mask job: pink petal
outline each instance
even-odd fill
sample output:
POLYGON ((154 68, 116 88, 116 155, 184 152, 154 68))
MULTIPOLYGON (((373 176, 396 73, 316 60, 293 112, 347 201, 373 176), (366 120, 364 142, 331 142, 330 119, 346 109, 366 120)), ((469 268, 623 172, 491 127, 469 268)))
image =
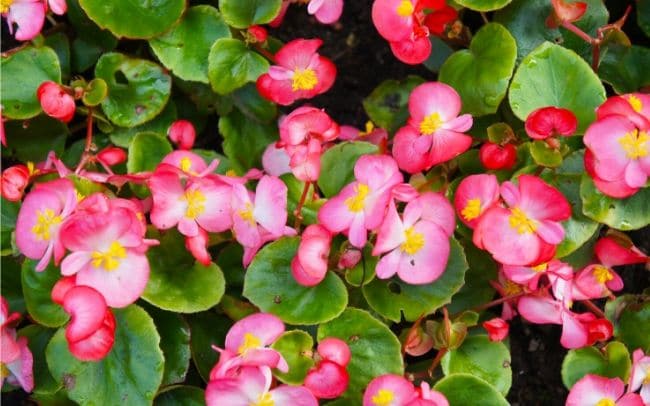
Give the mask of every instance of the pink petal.
POLYGON ((88 337, 76 342, 68 342, 68 347, 71 353, 77 358, 82 361, 98 361, 104 358, 110 351, 114 343, 115 319, 111 311, 107 310, 101 327, 88 337))
POLYGON ((79 341, 86 338, 95 332, 103 323, 107 307, 105 299, 99 292, 92 288, 85 286, 75 286, 68 291, 64 298, 63 307, 66 312, 71 315, 71 320, 66 329, 66 339, 69 341, 79 341))
MULTIPOLYGON (((324 24, 331 24, 336 22, 340 17, 342 13, 343 9, 343 0, 324 0, 321 5, 315 12, 316 19, 320 22, 324 24)), ((308 7, 308 13, 313 14, 309 9, 315 1, 311 1, 308 7)))
POLYGON ((389 42, 391 50, 397 59, 407 64, 416 65, 422 63, 427 60, 431 53, 431 43, 428 36, 418 36, 416 37, 410 36, 400 40, 389 42))
POLYGON ((222 232, 227 230, 232 227, 231 208, 231 193, 232 189, 229 185, 206 178, 194 180, 188 188, 187 186, 187 191, 197 190, 202 194, 205 199, 203 212, 196 218, 196 223, 208 232, 222 232))
POLYGON ((364 216, 362 215, 356 215, 352 220, 348 233, 348 237, 350 244, 357 248, 363 248, 367 241, 367 233, 365 225, 364 216))
POLYGON ((345 367, 349 362, 351 358, 351 353, 349 347, 346 342, 335 337, 327 337, 319 342, 317 351, 323 359, 334 362, 341 366, 345 367))
POLYGON ((308 389, 300 386, 294 386, 282 385, 269 392, 276 405, 309 406, 318 406, 318 401, 308 389))
POLYGON ((393 144, 392 153, 400 168, 409 173, 416 173, 424 170, 427 166, 428 153, 433 139, 429 136, 421 136, 417 130, 410 126, 406 126, 399 129, 393 140, 393 144))
POLYGON ((255 220, 268 231, 277 236, 281 236, 287 219, 287 214, 286 210, 287 202, 287 187, 279 178, 270 176, 264 176, 259 182, 256 191, 254 214, 255 220))
POLYGON ((594 155, 594 169, 596 174, 602 179, 611 181, 622 177, 629 159, 618 140, 627 133, 635 130, 634 124, 623 117, 619 116, 609 116, 593 123, 587 130, 583 138, 585 145, 591 150, 594 155))
POLYGON ((404 227, 395 207, 395 203, 391 200, 386 216, 377 234, 377 240, 372 251, 372 255, 377 256, 394 249, 404 242, 404 227))
POLYGON ((401 405, 406 404, 417 397, 417 393, 412 383, 402 376, 387 374, 375 378, 369 383, 364 393, 363 400, 363 406, 376 406, 377 402, 373 401, 373 398, 376 397, 381 390, 388 392, 392 395, 392 405, 401 405))
POLYGON ((277 316, 267 313, 257 313, 248 316, 238 321, 232 326, 227 335, 225 341, 225 348, 230 351, 237 352, 242 344, 247 333, 252 335, 259 339, 263 347, 272 344, 285 330, 284 324, 277 316))
POLYGON ((472 143, 472 139, 470 136, 460 133, 442 129, 435 132, 433 137, 431 150, 427 160, 427 166, 430 167, 450 160, 468 150, 472 143))
POLYGON ((399 249, 395 249, 389 253, 381 258, 377 264, 376 269, 376 276, 380 279, 386 279, 390 278, 397 273, 401 260, 402 255, 399 249))
POLYGON ((450 251, 449 238, 441 228, 435 224, 426 220, 422 220, 413 227, 415 232, 423 235, 424 239, 424 245, 418 252, 413 255, 403 252, 401 258, 398 271, 398 276, 405 282, 412 284, 428 284, 438 279, 442 274, 446 267, 450 251))
POLYGON ((23 41, 27 41, 32 39, 38 35, 42 29, 45 17, 45 10, 42 3, 39 1, 27 2, 20 2, 16 1, 11 5, 7 17, 11 32, 14 22, 19 26, 15 34, 16 40, 23 41))
MULTIPOLYGON (((412 16, 401 16, 396 12, 403 0, 377 0, 373 3, 372 12, 372 20, 380 35, 389 41, 398 41, 410 36, 412 32, 413 22, 412 16)), ((412 7, 415 8, 415 3, 412 7)))
POLYGON ((266 148, 262 157, 262 162, 264 171, 273 176, 280 176, 291 171, 289 164, 290 159, 286 152, 283 148, 276 148, 275 143, 271 143, 266 148))
POLYGON ((620 378, 615 378, 611 379, 595 375, 588 374, 575 383, 571 389, 566 401, 566 406, 577 406, 596 405, 601 399, 608 398, 616 401, 624 392, 624 385, 620 378))
POLYGON ((531 322, 538 324, 562 324, 562 319, 560 307, 562 304, 549 298, 530 296, 524 296, 518 300, 517 309, 523 318, 531 322))
POLYGON ((6 364, 7 369, 10 371, 11 375, 8 380, 18 384, 27 392, 32 392, 34 387, 33 370, 33 356, 27 345, 28 341, 26 337, 18 337, 17 344, 20 350, 20 356, 10 363, 6 364))
POLYGON ((518 206, 528 215, 537 220, 565 221, 571 216, 571 207, 564 195, 555 188, 549 185, 538 177, 530 175, 521 175, 518 179, 520 195, 518 206))
POLYGON ((559 244, 564 239, 565 233, 563 228, 561 224, 557 222, 547 220, 539 221, 536 232, 546 243, 551 244, 559 244))
POLYGON ((148 186, 152 193, 153 205, 150 215, 151 222, 156 228, 164 230, 174 227, 184 216, 187 209, 187 204, 182 198, 185 192, 182 186, 178 175, 167 172, 157 172, 148 180, 148 186))
POLYGON ((285 44, 275 55, 275 60, 277 64, 291 70, 295 70, 297 68, 303 69, 307 68, 311 60, 312 55, 316 53, 318 49, 322 44, 322 40, 318 39, 313 39, 309 40, 303 39, 295 39, 285 44))
MULTIPOLYGON (((421 219, 433 222, 444 230, 446 234, 450 236, 453 234, 455 227, 455 220, 453 207, 449 201, 441 193, 425 192, 416 200, 422 207, 422 212, 421 219)), ((406 205, 404 213, 405 220, 408 215, 409 207, 413 202, 406 205)))
POLYGON ((318 221, 332 233, 339 233, 349 228, 352 222, 355 217, 355 213, 351 212, 345 203, 348 198, 352 197, 356 194, 355 189, 359 182, 354 182, 344 187, 338 195, 328 200, 320 209, 318 213, 318 221))
POLYGON ((471 175, 463 179, 456 190, 454 198, 454 205, 459 218, 465 224, 471 228, 475 227, 482 214, 489 208, 497 202, 499 197, 499 185, 496 176, 491 174, 479 174, 477 175, 471 175), (468 207, 470 200, 478 200, 480 205, 478 213, 467 213, 464 216, 463 211, 468 207))
MULTIPOLYGON (((409 98, 409 110, 414 124, 418 129, 421 121, 427 116, 433 113, 438 113, 444 124, 456 118, 461 110, 461 99, 457 92, 449 85, 439 82, 429 82, 417 86, 412 92, 409 98)), ((456 130, 449 127, 449 130, 462 132, 467 130, 456 130)), ((469 121, 471 125, 471 116, 469 121)))
POLYGON ((602 264, 609 266, 626 265, 630 264, 643 263, 647 261, 648 257, 640 251, 634 246, 627 248, 617 243, 615 239, 611 237, 605 237, 598 240, 594 248, 595 254, 602 264))
POLYGON ((316 397, 320 399, 333 399, 338 397, 346 391, 349 381, 349 376, 345 368, 331 361, 322 360, 308 372, 304 380, 304 386, 316 397))
POLYGON ((625 168, 624 175, 625 182, 629 187, 634 188, 639 188, 644 187, 647 181, 648 176, 642 169, 638 161, 632 159, 625 168))
POLYGON ((580 322, 570 311, 564 311, 561 316, 563 325, 561 338, 560 341, 563 347, 570 349, 581 348, 587 345, 589 336, 587 327, 580 322))

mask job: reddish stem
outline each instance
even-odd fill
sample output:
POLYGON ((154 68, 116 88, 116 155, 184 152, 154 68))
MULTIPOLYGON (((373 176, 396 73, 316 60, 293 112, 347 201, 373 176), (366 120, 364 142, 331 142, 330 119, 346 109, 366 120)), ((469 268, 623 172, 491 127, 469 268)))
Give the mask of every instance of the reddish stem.
POLYGON ((600 318, 604 318, 606 317, 603 311, 592 302, 589 300, 585 300, 581 302, 598 317, 600 318))
POLYGON ((92 109, 90 106, 88 109, 88 114, 86 124, 86 136, 84 150, 80 160, 74 172, 78 174, 81 169, 91 160, 92 156, 90 153, 92 147, 93 131, 93 118, 92 109))
POLYGON ((527 292, 523 291, 512 295, 505 296, 487 303, 474 307, 470 310, 477 312, 488 309, 488 308, 513 300, 522 296, 527 292))
POLYGON ((305 202, 311 183, 312 182, 305 182, 301 196, 297 206, 293 213, 295 218, 294 228, 295 228, 297 232, 302 220, 302 214, 301 212, 305 202))
POLYGON ((437 356, 433 359, 432 363, 427 372, 428 372, 429 377, 433 377, 433 373, 439 364, 443 356, 448 352, 448 348, 441 348, 436 355, 437 356))
POLYGON ((254 45, 255 50, 264 56, 268 59, 273 63, 275 63, 275 57, 271 52, 257 44, 254 45))

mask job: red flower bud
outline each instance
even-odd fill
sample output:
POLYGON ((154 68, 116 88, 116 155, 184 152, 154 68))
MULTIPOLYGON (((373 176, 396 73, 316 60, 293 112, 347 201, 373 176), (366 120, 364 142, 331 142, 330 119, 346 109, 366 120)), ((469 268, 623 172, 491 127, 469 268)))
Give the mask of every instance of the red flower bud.
POLYGON ((57 83, 50 81, 46 81, 40 85, 37 91, 37 96, 44 112, 49 116, 57 119, 65 123, 69 122, 73 118, 76 106, 75 103, 74 98, 69 94, 57 83))
POLYGON ((266 29, 262 27, 257 25, 253 25, 248 28, 248 34, 250 34, 251 38, 254 38, 256 42, 258 42, 262 43, 266 41, 268 36, 266 29))
POLYGON ((123 149, 116 147, 111 147, 105 148, 97 154, 97 158, 106 165, 111 166, 119 164, 126 161, 127 157, 126 153, 123 149))
POLYGON ((598 341, 606 341, 612 337, 613 331, 613 327, 610 321, 604 318, 600 319, 596 319, 589 322, 587 326, 588 332, 588 345, 592 345, 598 341))
POLYGON ((555 136, 570 136, 576 131, 577 125, 577 119, 573 112, 567 109, 550 106, 538 109, 529 114, 525 123, 525 129, 528 135, 533 139, 542 140, 555 136))
POLYGON ((483 323, 483 327, 487 330, 488 334, 488 338, 492 341, 501 341, 505 339, 508 335, 509 331, 509 327, 508 323, 504 320, 500 318, 494 318, 483 323))
POLYGON ((179 149, 186 150, 190 150, 193 146, 195 141, 196 135, 194 127, 190 121, 184 120, 176 120, 170 127, 168 133, 169 138, 177 145, 179 149))
POLYGON ((563 0, 551 0, 553 9, 551 14, 546 21, 546 25, 550 28, 557 28, 565 22, 570 23, 577 21, 583 16, 587 8, 587 3, 583 2, 574 2, 568 3, 563 0))
POLYGON ((479 150, 479 157, 483 166, 488 169, 510 169, 516 164, 517 152, 515 146, 512 144, 507 144, 503 146, 489 142, 484 143, 479 150))
POLYGON ((24 165, 16 165, 6 169, 2 174, 1 183, 1 196, 10 201, 21 201, 25 189, 28 185, 30 176, 28 168, 24 165))

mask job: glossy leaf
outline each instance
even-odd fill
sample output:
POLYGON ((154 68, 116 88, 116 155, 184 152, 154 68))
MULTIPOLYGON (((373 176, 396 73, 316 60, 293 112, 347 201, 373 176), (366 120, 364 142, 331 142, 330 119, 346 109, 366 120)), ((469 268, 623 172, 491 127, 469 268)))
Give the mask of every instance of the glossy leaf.
POLYGON ((213 90, 220 94, 226 94, 245 85, 248 82, 252 82, 269 69, 269 64, 267 60, 259 54, 251 50, 241 41, 237 39, 225 38, 221 38, 214 43, 210 50, 208 60, 208 78, 213 90))
POLYGON ((185 379, 189 366, 191 356, 190 347, 190 330, 188 325, 181 315, 157 309, 152 306, 147 306, 147 311, 154 321, 155 326, 160 336, 160 347, 163 353, 165 361, 165 366, 161 385, 165 386, 173 384, 182 383, 185 379))
POLYGON ((552 168, 559 167, 562 163, 563 158, 561 152, 557 149, 549 147, 547 143, 540 140, 536 140, 529 143, 529 147, 530 153, 532 157, 536 164, 542 166, 552 168))
POLYGON ((273 343, 272 347, 283 355, 289 366, 289 372, 285 374, 275 370, 274 374, 278 379, 284 383, 295 385, 302 384, 307 373, 314 364, 312 357, 313 345, 314 345, 312 337, 307 333, 301 330, 292 330, 286 332, 273 343))
POLYGON ((36 394, 52 394, 56 392, 62 387, 61 383, 56 381, 52 376, 48 368, 45 358, 45 353, 46 347, 56 330, 43 327, 39 325, 33 324, 18 330, 18 337, 27 337, 28 343, 28 349, 32 352, 33 362, 34 384, 35 384, 33 392, 36 394))
POLYGON ((405 124, 409 116, 408 107, 408 99, 411 92, 418 85, 425 83, 423 78, 416 76, 409 76, 404 80, 400 81, 391 79, 382 82, 378 87, 374 89, 370 95, 363 100, 363 106, 369 118, 379 127, 383 128, 392 133, 405 124))
POLYGON ((474 404, 479 398, 482 406, 505 406, 509 405, 505 398, 492 386, 482 379, 472 375, 463 373, 455 373, 445 377, 435 384, 434 389, 444 394, 448 401, 450 406, 462 406, 474 404))
POLYGON ((38 323, 48 327, 57 327, 61 326, 67 322, 69 317, 62 307, 52 301, 50 294, 54 285, 61 277, 59 269, 51 261, 46 269, 41 272, 37 272, 35 268, 37 261, 26 259, 22 266, 22 285, 26 308, 31 318, 38 323))
POLYGON ((637 46, 625 47, 621 45, 616 45, 607 47, 607 52, 601 62, 599 69, 599 75, 602 80, 612 85, 615 91, 620 94, 634 92, 643 87, 650 85, 650 72, 642 67, 650 65, 650 50, 645 47, 637 46))
POLYGON ((318 185, 320 189, 325 197, 331 197, 335 195, 345 186, 354 180, 354 166, 359 157, 368 154, 375 154, 379 151, 377 146, 367 142, 356 141, 340 143, 324 152, 321 157, 321 170, 318 185))
POLYGON ((621 340, 628 348, 633 349, 641 348, 646 353, 650 352, 650 302, 647 301, 642 303, 627 306, 620 315, 615 330, 615 336, 621 340))
POLYGON ((509 4, 513 0, 455 0, 460 5, 476 11, 480 11, 484 12, 497 10, 502 8, 509 4))
POLYGON ((68 127, 61 122, 45 115, 40 115, 28 121, 26 127, 22 121, 11 121, 4 124, 5 126, 8 147, 3 147, 3 153, 11 152, 17 158, 24 162, 40 162, 45 160, 49 152, 53 151, 60 157, 64 150, 66 139, 69 134, 68 127))
POLYGON ((468 264, 468 268, 465 274, 465 282, 459 291, 452 296, 451 302, 447 307, 448 311, 453 314, 461 313, 460 312, 490 301, 493 297, 495 293, 494 288, 490 285, 489 281, 497 279, 497 265, 488 252, 479 249, 470 241, 460 240, 468 264))
POLYGON ((242 113, 251 119, 262 122, 270 122, 276 118, 278 110, 276 104, 265 99, 259 94, 255 85, 250 83, 233 92, 231 95, 233 102, 242 113))
POLYGON ((205 403, 205 394, 203 389, 193 386, 181 385, 183 386, 173 386, 166 390, 159 392, 154 401, 154 406, 203 406, 205 403))
POLYGON ((186 315, 185 317, 190 327, 191 336, 190 347, 194 364, 203 380, 207 382, 209 379, 210 372, 218 360, 220 354, 211 347, 214 345, 223 348, 225 337, 232 323, 229 319, 221 315, 208 311, 186 315))
MULTIPOLYGON (((22 289, 21 274, 21 265, 15 258, 8 256, 3 256, 0 258, 2 270, 0 274, 1 280, 0 284, 1 290, 1 294, 7 301, 10 309, 15 312, 24 313, 26 312, 25 300, 22 289)), ((3 200, 3 209, 6 204, 3 200)))
POLYGON ((280 10, 281 4, 281 0, 219 0, 219 8, 222 12, 227 23, 235 28, 246 28, 255 24, 264 24, 270 22, 276 17, 280 10))
POLYGON ((630 372, 631 366, 630 354, 625 345, 616 341, 608 343, 602 350, 595 347, 585 347, 580 349, 570 350, 565 357, 562 366, 562 380, 565 386, 569 389, 579 380, 587 374, 593 374, 610 378, 618 377, 625 382, 628 378, 630 372))
POLYGON ((110 141, 117 146, 124 148, 129 148, 133 140, 137 134, 145 132, 150 132, 154 133, 163 139, 167 137, 167 132, 172 123, 177 119, 177 109, 174 102, 170 101, 159 115, 158 115, 152 120, 134 127, 129 128, 125 127, 115 127, 113 131, 110 134, 110 141))
POLYGON ((88 106, 95 106, 100 104, 106 97, 108 93, 108 87, 106 82, 100 78, 96 78, 89 82, 87 88, 86 88, 82 98, 83 103, 88 106))

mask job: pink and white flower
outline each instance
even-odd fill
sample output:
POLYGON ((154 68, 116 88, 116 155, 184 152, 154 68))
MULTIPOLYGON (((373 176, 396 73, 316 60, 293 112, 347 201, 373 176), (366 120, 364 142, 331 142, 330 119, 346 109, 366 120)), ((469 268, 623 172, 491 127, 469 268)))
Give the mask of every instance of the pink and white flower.
POLYGON ((650 356, 644 354, 643 350, 638 349, 633 352, 633 361, 628 388, 628 392, 635 392, 640 389, 640 395, 645 404, 650 404, 650 356))
POLYGON ((328 260, 332 238, 332 234, 322 225, 314 224, 307 227, 303 232, 297 254, 291 262, 291 269, 293 277, 300 285, 307 286, 314 286, 318 284, 325 278, 328 268, 328 260))
POLYGON ((68 123, 74 116, 76 106, 73 96, 67 93, 65 89, 60 85, 51 81, 46 81, 41 84, 37 91, 37 96, 43 110, 47 115, 63 122, 68 123))
POLYGON ((620 378, 609 378, 588 374, 575 383, 571 389, 565 404, 567 406, 643 406, 644 402, 638 394, 630 393, 624 394, 625 389, 625 385, 620 378))
POLYGON ((499 185, 496 176, 491 174, 479 174, 477 175, 471 175, 463 179, 456 190, 454 197, 454 204, 458 217, 464 224, 473 229, 485 211, 498 203, 499 199, 499 185))
POLYGON ((304 386, 312 392, 315 397, 322 399, 333 399, 338 397, 346 391, 349 383, 349 376, 346 368, 351 358, 351 353, 349 347, 345 341, 332 337, 328 337, 320 342, 317 349, 320 359, 315 366, 308 371, 304 381, 304 386))
POLYGON ((27 41, 32 39, 40 33, 44 23, 46 10, 41 0, 14 0, 10 2, 3 2, 0 6, 0 14, 7 19, 10 34, 14 34, 14 23, 18 26, 15 32, 15 39, 21 41, 27 41))
POLYGON ((397 375, 387 374, 374 378, 369 384, 364 393, 363 402, 363 406, 449 406, 449 403, 443 394, 434 390, 430 389, 428 383, 423 381, 420 387, 416 389, 412 383, 402 376, 397 375))
POLYGON ((30 392, 34 389, 33 366, 33 357, 31 352, 27 345, 28 341, 26 337, 17 337, 15 327, 20 318, 20 314, 16 312, 9 314, 8 302, 4 297, 0 297, 0 369, 3 371, 0 374, 0 387, 3 386, 5 379, 12 385, 21 386, 26 392, 30 392))
POLYGON ((307 7, 307 10, 310 15, 314 15, 319 22, 323 24, 332 24, 339 20, 343 10, 343 0, 310 0, 307 7))

